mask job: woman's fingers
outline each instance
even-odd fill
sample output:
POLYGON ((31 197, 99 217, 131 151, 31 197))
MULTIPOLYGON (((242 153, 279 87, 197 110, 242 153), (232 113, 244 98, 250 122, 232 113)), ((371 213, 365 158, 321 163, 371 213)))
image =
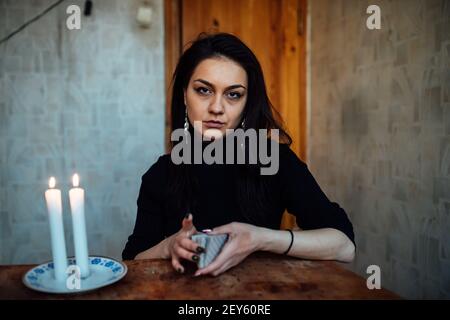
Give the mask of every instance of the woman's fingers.
MULTIPOLYGON (((180 258, 191 261, 196 262, 200 259, 197 253, 195 243, 192 243, 195 245, 189 244, 191 248, 195 248, 191 251, 186 249, 178 243, 174 245, 172 252, 172 264, 175 270, 180 273, 184 273, 184 268, 181 264, 180 262, 180 258)), ((188 241, 192 241, 188 239, 182 239, 183 242, 188 241)), ((183 244, 187 246, 187 243, 183 244)))
POLYGON ((190 261, 196 262, 199 260, 199 256, 196 254, 188 250, 187 250, 179 245, 176 245, 174 249, 174 252, 177 256, 190 261))
POLYGON ((184 268, 181 264, 179 260, 180 258, 195 262, 199 260, 198 254, 204 251, 204 249, 199 247, 195 242, 190 239, 191 235, 197 232, 193 224, 193 217, 191 213, 189 213, 183 218, 182 223, 182 228, 178 234, 175 238, 171 247, 172 264, 175 269, 179 272, 184 272, 184 268))
POLYGON ((172 265, 176 271, 180 273, 184 273, 184 268, 181 264, 178 258, 174 255, 172 255, 172 265))
POLYGON ((230 243, 226 243, 223 248, 219 255, 216 257, 214 261, 207 266, 203 268, 196 271, 195 276, 203 275, 208 274, 212 274, 217 270, 221 268, 224 265, 228 263, 231 257, 230 251, 233 251, 230 247, 230 243))
POLYGON ((182 228, 183 230, 188 231, 193 228, 193 215, 190 213, 188 213, 184 218, 182 221, 182 228))
POLYGON ((184 248, 194 253, 200 253, 204 252, 205 249, 197 244, 197 243, 188 238, 184 238, 180 240, 179 245, 184 248))
POLYGON ((189 238, 197 232, 193 224, 193 215, 190 213, 183 218, 182 223, 182 227, 178 234, 172 243, 171 248, 172 264, 175 270, 181 273, 185 272, 183 267, 180 262, 180 258, 191 261, 196 262, 199 260, 198 254, 204 252, 204 248, 201 247, 189 238))
POLYGON ((225 269, 226 267, 227 269, 228 262, 226 261, 222 262, 215 261, 203 269, 201 269, 197 270, 195 274, 194 273, 195 276, 204 275, 210 274, 215 276, 223 272, 224 271, 220 271, 225 269))
MULTIPOLYGON (((172 256, 172 264, 174 268, 174 269, 180 273, 184 273, 184 268, 181 264, 179 259, 181 258, 187 260, 191 261, 196 262, 199 260, 199 256, 195 253, 184 248, 178 244, 175 244, 173 249, 172 256)), ((185 240, 189 240, 187 239, 182 239, 185 240)))
POLYGON ((197 231, 193 223, 193 215, 190 213, 189 213, 183 218, 182 223, 182 227, 181 232, 185 232, 184 233, 183 235, 188 238, 192 235, 196 233, 197 231))

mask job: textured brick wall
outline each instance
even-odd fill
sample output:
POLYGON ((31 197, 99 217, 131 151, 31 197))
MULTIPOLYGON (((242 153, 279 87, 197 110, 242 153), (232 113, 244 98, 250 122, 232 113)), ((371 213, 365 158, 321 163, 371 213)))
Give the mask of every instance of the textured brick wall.
MULTIPOLYGON (((50 175, 54 175, 63 194, 64 216, 68 253, 73 254, 71 220, 68 202, 68 190, 71 184, 71 176, 75 171, 80 174, 82 186, 86 189, 86 217, 90 253, 119 257, 125 241, 132 229, 136 213, 136 202, 141 176, 163 151, 165 89, 164 85, 163 26, 163 4, 161 0, 150 1, 154 11, 154 21, 150 29, 145 30, 138 27, 135 18, 140 1, 98 0, 94 2, 92 17, 82 17, 81 30, 69 31, 66 27, 66 6, 77 3, 83 11, 84 1, 65 2, 0 47, 0 263, 37 263, 51 258, 49 230, 44 195, 50 175)), ((42 11, 56 1, 12 1, 0 0, 0 34, 1 38, 29 19, 42 11)))
POLYGON ((356 260, 352 268, 365 277, 367 265, 378 264, 382 271, 382 285, 408 298, 450 298, 450 1, 444 0, 360 1, 354 0, 310 1, 311 33, 311 108, 310 167, 329 197, 339 202, 348 212, 354 223, 358 248, 356 260), (366 9, 371 3, 381 6, 382 30, 369 31, 366 27, 366 9))

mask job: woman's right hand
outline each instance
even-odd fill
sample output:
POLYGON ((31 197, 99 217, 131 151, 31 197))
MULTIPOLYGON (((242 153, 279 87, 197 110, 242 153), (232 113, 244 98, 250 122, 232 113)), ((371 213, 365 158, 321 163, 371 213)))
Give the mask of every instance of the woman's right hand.
POLYGON ((191 235, 192 235, 198 232, 193 224, 193 217, 190 212, 182 221, 182 228, 174 235, 169 243, 169 251, 171 258, 172 264, 176 271, 180 273, 184 273, 184 268, 181 263, 179 259, 183 259, 195 262, 199 260, 198 254, 204 252, 204 248, 201 247, 196 243, 190 239, 191 235))

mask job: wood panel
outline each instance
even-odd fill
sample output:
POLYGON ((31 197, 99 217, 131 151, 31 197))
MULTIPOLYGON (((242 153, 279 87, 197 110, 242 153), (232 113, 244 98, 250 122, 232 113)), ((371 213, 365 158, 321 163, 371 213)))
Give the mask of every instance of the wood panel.
POLYGON ((166 151, 168 151, 170 147, 171 109, 170 107, 171 103, 171 84, 172 76, 181 53, 182 44, 181 35, 181 0, 164 0, 164 19, 165 23, 164 30, 165 54, 165 77, 166 99, 165 122, 165 133, 166 151))
MULTIPOLYGON (((306 102, 306 0, 282 0, 282 6, 280 23, 281 27, 282 41, 280 65, 280 85, 281 89, 280 100, 280 112, 285 122, 287 128, 293 140, 291 148, 302 160, 306 161, 306 152, 307 148, 306 143, 307 125, 306 102)), ((293 228, 297 228, 295 217, 285 211, 282 219, 281 226, 282 229, 293 228)))

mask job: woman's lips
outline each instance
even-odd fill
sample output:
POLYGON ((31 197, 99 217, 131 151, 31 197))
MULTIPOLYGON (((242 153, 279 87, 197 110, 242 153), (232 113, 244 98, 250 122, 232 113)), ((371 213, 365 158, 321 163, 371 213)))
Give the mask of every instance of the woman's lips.
POLYGON ((215 121, 205 121, 203 122, 206 127, 211 128, 222 128, 225 124, 221 122, 215 121))

